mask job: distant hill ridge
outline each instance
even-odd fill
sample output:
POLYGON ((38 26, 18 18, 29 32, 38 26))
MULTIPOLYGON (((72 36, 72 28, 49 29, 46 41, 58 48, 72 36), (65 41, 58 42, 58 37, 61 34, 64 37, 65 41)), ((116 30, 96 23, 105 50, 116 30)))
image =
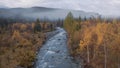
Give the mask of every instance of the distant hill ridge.
POLYGON ((75 18, 80 16, 84 18, 84 17, 88 17, 86 18, 91 17, 97 17, 100 15, 98 13, 88 12, 86 12, 78 10, 63 9, 54 8, 40 7, 33 7, 29 8, 0 8, 0 17, 9 18, 29 18, 33 19, 40 18, 40 19, 47 18, 53 20, 57 19, 61 18, 59 19, 64 19, 69 12, 73 12, 71 13, 73 14, 75 18))

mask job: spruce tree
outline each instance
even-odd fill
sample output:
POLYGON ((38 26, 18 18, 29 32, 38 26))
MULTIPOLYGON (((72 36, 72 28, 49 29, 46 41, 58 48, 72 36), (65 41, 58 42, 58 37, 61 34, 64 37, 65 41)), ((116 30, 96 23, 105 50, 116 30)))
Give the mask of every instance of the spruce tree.
POLYGON ((64 23, 64 27, 66 30, 71 28, 71 27, 73 24, 74 20, 73 16, 71 12, 70 11, 65 19, 64 23))
POLYGON ((35 23, 34 29, 34 33, 39 32, 41 32, 41 28, 40 21, 38 18, 35 23))

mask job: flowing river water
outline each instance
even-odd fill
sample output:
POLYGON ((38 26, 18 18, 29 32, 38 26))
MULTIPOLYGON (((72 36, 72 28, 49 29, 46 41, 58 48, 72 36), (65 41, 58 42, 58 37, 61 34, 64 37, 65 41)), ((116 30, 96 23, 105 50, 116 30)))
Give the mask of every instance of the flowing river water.
POLYGON ((76 68, 76 64, 72 62, 72 60, 70 56, 69 55, 68 49, 67 46, 67 34, 65 30, 61 28, 57 28, 57 34, 52 37, 48 40, 46 42, 43 46, 39 51, 37 57, 36 65, 35 68, 76 68))

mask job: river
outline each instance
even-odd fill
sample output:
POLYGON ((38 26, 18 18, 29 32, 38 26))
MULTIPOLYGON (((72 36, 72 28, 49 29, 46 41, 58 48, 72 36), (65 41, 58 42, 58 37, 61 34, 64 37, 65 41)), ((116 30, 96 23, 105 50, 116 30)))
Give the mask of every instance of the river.
POLYGON ((37 57, 36 65, 35 68, 76 68, 76 64, 73 63, 71 57, 69 56, 69 52, 67 46, 67 35, 66 31, 62 28, 57 28, 56 32, 58 33, 52 37, 48 40, 46 42, 43 46, 39 51, 37 57))

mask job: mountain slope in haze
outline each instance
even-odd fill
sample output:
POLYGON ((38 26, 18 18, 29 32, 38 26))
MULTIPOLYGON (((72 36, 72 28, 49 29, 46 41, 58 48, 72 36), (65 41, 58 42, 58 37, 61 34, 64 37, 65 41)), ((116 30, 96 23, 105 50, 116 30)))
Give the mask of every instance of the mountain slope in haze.
POLYGON ((8 8, 8 7, 0 4, 0 8, 8 8))
POLYGON ((6 9, 2 8, 0 10, 0 17, 9 18, 29 18, 34 19, 38 18, 43 19, 45 18, 52 19, 52 20, 60 18, 60 19, 64 19, 69 12, 72 12, 75 18, 76 17, 80 17, 78 16, 85 17, 90 17, 95 16, 93 17, 97 17, 100 15, 97 13, 87 12, 75 10, 60 9, 52 8, 38 7, 33 7, 31 8, 6 8, 8 9, 4 8, 6 9))

